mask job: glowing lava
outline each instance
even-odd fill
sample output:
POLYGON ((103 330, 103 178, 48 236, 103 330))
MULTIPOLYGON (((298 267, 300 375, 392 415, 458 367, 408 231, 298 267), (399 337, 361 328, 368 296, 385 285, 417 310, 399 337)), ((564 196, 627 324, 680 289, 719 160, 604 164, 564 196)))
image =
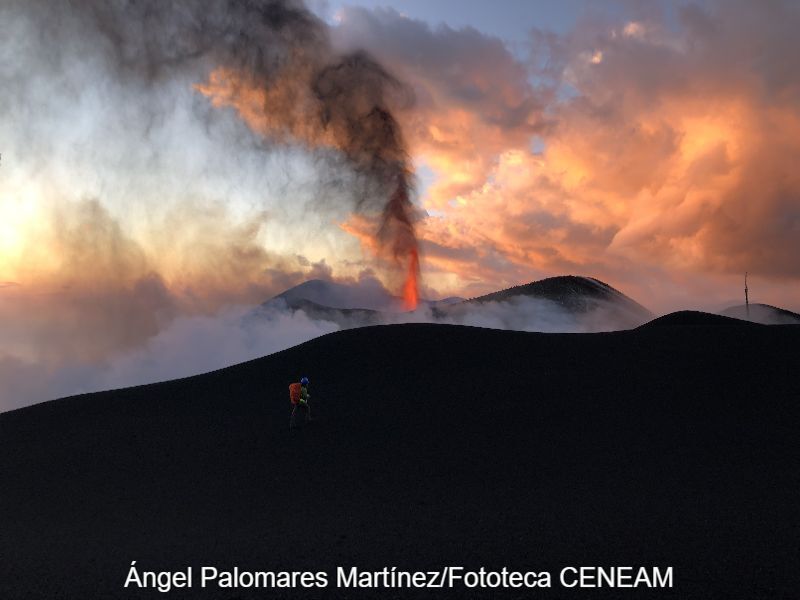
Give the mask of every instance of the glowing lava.
POLYGON ((413 311, 417 308, 419 296, 418 287, 419 261, 418 253, 416 249, 411 249, 410 254, 409 267, 406 279, 404 284, 403 291, 404 309, 413 311))

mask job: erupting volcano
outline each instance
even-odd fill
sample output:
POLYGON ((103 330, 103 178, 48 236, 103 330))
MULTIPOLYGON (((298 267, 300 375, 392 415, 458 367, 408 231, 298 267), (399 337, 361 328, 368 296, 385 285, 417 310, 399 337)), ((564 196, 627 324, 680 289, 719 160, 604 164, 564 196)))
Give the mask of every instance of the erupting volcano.
POLYGON ((394 191, 384 209, 380 228, 378 232, 378 238, 385 246, 390 244, 394 260, 400 266, 408 265, 403 286, 403 302, 405 310, 416 310, 419 296, 418 283, 420 271, 418 241, 415 234, 412 216, 412 207, 409 195, 408 173, 402 169, 396 179, 397 183, 394 191))
MULTIPOLYGON (((399 269, 407 269, 403 291, 406 308, 416 308, 418 294, 419 264, 418 243, 414 229, 409 160, 400 125, 390 109, 391 105, 410 105, 414 96, 408 88, 362 50, 338 57, 331 51, 323 28, 310 21, 307 28, 314 34, 315 44, 289 53, 276 63, 268 66, 244 60, 225 61, 211 72, 206 83, 194 85, 195 89, 210 98, 214 107, 232 107, 251 129, 268 138, 284 143, 299 143, 311 149, 334 149, 343 154, 356 177, 349 194, 357 211, 370 215, 380 214, 379 226, 375 234, 376 246, 399 269)), ((301 42, 304 38, 295 36, 292 40, 301 42)), ((257 45, 263 42, 248 39, 257 45)))
POLYGON ((419 295, 418 288, 419 259, 417 250, 413 249, 410 256, 408 271, 404 285, 403 292, 404 307, 408 310, 415 310, 418 304, 419 295))

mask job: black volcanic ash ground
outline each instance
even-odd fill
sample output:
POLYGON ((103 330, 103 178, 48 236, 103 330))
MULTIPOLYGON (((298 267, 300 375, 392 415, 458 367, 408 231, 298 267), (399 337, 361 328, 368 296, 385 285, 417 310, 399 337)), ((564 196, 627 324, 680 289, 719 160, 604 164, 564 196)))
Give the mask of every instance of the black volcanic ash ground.
MULTIPOLYGON (((541 597, 610 598, 790 598, 796 591, 799 397, 798 327, 742 326, 735 321, 712 324, 679 315, 656 326, 608 334, 536 334, 439 325, 408 325, 355 329, 328 335, 275 355, 197 377, 49 402, 0 415, 0 596, 5 599, 165 597, 121 587, 132 559, 143 569, 173 569, 205 565, 256 570, 335 570, 335 566, 429 568, 453 564, 469 568, 556 569, 571 565, 655 565, 675 567, 674 590, 540 591, 541 597), (288 382, 309 375, 316 422, 296 435, 288 434, 288 382)), ((331 588, 307 592, 235 591, 202 595, 202 590, 170 592, 169 597, 265 598, 274 597, 409 597, 410 591, 359 593, 331 588)), ((436 597, 461 595, 441 589, 436 597)))

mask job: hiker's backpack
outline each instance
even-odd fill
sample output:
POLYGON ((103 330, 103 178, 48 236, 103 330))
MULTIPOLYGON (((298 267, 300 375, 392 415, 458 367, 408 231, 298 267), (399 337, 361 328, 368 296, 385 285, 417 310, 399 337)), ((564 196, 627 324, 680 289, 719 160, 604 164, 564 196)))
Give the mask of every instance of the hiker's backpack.
POLYGON ((301 399, 301 384, 298 382, 289 384, 289 390, 290 400, 291 404, 295 405, 299 403, 301 399))

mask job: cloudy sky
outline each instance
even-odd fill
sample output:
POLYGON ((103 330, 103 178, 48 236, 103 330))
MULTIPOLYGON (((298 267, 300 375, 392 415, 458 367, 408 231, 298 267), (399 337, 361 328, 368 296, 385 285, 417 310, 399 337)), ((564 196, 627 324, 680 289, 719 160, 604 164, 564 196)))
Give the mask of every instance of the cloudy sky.
POLYGON ((213 2, 202 16, 188 3, 175 2, 169 9, 130 9, 122 2, 48 3, 37 0, 1 0, 0 19, 0 373, 66 355, 94 362, 149 340, 178 317, 208 315, 255 304, 312 276, 340 280, 377 279, 399 292, 404 274, 376 236, 383 194, 362 142, 341 139, 351 117, 338 113, 337 97, 359 110, 376 102, 390 111, 398 129, 397 168, 413 172, 412 212, 421 258, 421 290, 424 297, 471 296, 553 275, 582 274, 605 280, 658 313, 683 308, 717 309, 741 300, 744 271, 750 272, 751 299, 800 311, 800 47, 800 6, 795 2, 616 2, 498 0, 494 2, 339 0, 255 2, 232 16, 213 2), (351 86, 336 87, 321 110, 319 88, 307 85, 325 66, 361 50, 370 70, 351 86))
POLYGON ((417 90, 417 103, 406 119, 413 155, 424 186, 420 203, 429 215, 420 226, 429 279, 462 294, 559 273, 590 273, 621 288, 657 310, 711 305, 739 297, 744 270, 750 272, 761 300, 800 308, 800 186, 793 166, 800 142, 797 52, 793 39, 800 15, 796 4, 727 2, 662 6, 656 3, 559 3, 557 9, 541 3, 509 2, 462 11, 445 2, 393 8, 330 6, 338 43, 366 46, 417 90), (448 11, 459 13, 449 23, 448 11))

